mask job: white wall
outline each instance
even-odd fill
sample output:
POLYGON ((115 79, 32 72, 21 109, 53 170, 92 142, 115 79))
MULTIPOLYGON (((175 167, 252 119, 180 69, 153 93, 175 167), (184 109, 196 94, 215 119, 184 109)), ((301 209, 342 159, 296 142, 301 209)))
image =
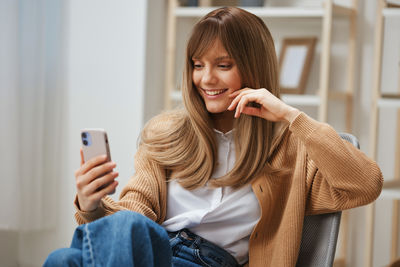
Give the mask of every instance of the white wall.
MULTIPOLYGON (((17 75, 16 75, 18 56, 17 52, 18 48, 17 35, 17 22, 18 6, 16 1, 8 0, 4 1, 0 1, 0 93, 0 111, 1 121, 7 124, 1 125, 0 138, 0 146, 2 150, 5 143, 18 144, 18 137, 14 135, 9 135, 10 131, 4 131, 3 127, 17 128, 18 115, 17 104, 18 100, 17 83, 17 75), (3 90, 3 88, 11 88, 14 90, 3 90)), ((0 218, 7 218, 9 225, 1 225, 0 236, 0 266, 17 266, 18 258, 18 232, 14 231, 5 230, 18 223, 18 214, 11 209, 0 208, 1 213, 0 218)), ((1 172, 0 177, 0 187, 3 191, 0 197, 0 201, 3 207, 18 194, 18 183, 9 184, 8 179, 18 180, 18 151, 10 151, 7 156, 1 153, 0 160, 0 168, 1 172)), ((12 203, 17 206, 20 203, 12 203)))
POLYGON ((57 209, 48 212, 56 212, 58 220, 53 229, 34 232, 20 233, 18 242, 19 252, 18 262, 19 266, 41 266, 47 255, 54 249, 69 246, 76 223, 73 218, 74 210, 72 205, 75 194, 74 179, 73 171, 79 166, 80 129, 86 127, 98 127, 105 128, 108 132, 111 148, 112 159, 118 164, 116 169, 120 174, 119 181, 121 185, 114 196, 117 197, 122 187, 128 180, 133 172, 133 158, 136 148, 136 141, 143 123, 144 78, 147 4, 145 0, 132 1, 128 0, 112 1, 106 0, 94 0, 88 1, 71 0, 65 2, 65 14, 66 18, 65 31, 65 88, 63 131, 64 135, 59 138, 63 145, 63 150, 60 159, 62 163, 62 176, 53 178, 59 180, 57 209))
MULTIPOLYGON (((2 150, 7 144, 11 144, 16 147, 18 143, 18 137, 11 130, 18 128, 18 92, 17 88, 18 84, 18 78, 17 74, 18 64, 18 47, 17 22, 18 6, 16 1, 6 0, 0 2, 0 95, 0 121, 6 124, 8 130, 0 130, 0 146, 2 150), (2 90, 6 88, 12 90, 2 90)), ((1 171, 0 178, 0 188, 8 188, 0 196, 0 203, 6 202, 18 193, 18 183, 9 184, 8 177, 13 177, 15 182, 19 174, 18 165, 18 150, 11 150, 8 154, 0 153, 0 167, 1 171)), ((11 229, 18 223, 18 219, 19 214, 7 208, 0 207, 0 229, 11 229)))
POLYGON ((148 14, 147 18, 146 45, 147 52, 146 55, 145 80, 145 95, 143 103, 144 113, 144 122, 148 121, 151 118, 162 111, 164 106, 164 101, 165 93, 164 87, 165 59, 166 49, 164 45, 166 38, 166 29, 165 25, 167 9, 167 1, 151 0, 147 1, 148 14))

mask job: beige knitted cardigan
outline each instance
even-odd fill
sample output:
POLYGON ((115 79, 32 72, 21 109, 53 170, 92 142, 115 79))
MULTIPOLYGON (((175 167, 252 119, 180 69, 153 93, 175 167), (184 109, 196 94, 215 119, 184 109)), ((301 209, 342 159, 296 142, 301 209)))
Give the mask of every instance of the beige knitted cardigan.
MULTIPOLYGON (((249 242, 249 266, 258 266, 286 267, 295 266, 300 246, 304 215, 325 213, 352 208, 370 203, 378 197, 382 189, 383 179, 380 169, 375 162, 370 159, 362 152, 346 141, 342 140, 332 127, 314 120, 302 112, 289 126, 283 127, 278 144, 273 149, 270 160, 272 167, 280 169, 289 169, 283 175, 275 176, 265 174, 255 178, 252 183, 252 188, 259 202, 261 209, 261 218, 251 234, 249 242)), ((141 213, 160 224, 164 221, 166 212, 167 186, 165 180, 165 171, 161 170, 154 162, 142 160, 139 147, 135 159, 135 165, 136 173, 122 191, 119 202, 115 202, 109 197, 105 197, 102 201, 99 208, 92 212, 80 212, 77 201, 75 201, 77 212, 75 216, 78 223, 82 224, 124 209, 132 210, 141 213)), ((156 127, 166 119, 161 117, 152 120, 152 127, 156 127)))

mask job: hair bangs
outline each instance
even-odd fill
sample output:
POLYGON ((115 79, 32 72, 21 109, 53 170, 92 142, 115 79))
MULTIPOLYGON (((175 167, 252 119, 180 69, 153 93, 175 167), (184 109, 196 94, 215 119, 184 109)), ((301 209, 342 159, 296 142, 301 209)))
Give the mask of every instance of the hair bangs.
POLYGON ((191 37, 188 43, 188 52, 187 54, 190 61, 193 58, 201 58, 206 52, 208 50, 212 47, 216 39, 218 39, 220 34, 220 29, 218 21, 214 18, 208 18, 197 25, 194 29, 191 37))

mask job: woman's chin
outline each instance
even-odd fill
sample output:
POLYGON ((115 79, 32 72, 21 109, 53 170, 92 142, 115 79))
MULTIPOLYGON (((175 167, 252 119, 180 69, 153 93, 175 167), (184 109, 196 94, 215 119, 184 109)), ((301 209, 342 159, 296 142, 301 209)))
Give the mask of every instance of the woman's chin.
POLYGON ((223 113, 227 111, 228 110, 223 108, 207 107, 207 111, 212 114, 218 114, 223 113))
POLYGON ((227 108, 207 108, 207 110, 210 114, 211 115, 225 115, 232 114, 233 117, 234 111, 227 110, 227 108))

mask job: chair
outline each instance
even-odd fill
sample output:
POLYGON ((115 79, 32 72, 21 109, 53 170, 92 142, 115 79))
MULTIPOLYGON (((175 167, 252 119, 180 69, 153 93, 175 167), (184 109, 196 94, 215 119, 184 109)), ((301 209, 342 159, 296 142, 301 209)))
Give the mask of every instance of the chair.
MULTIPOLYGON (((310 215, 305 217, 304 222, 300 250, 297 262, 296 267, 332 267, 334 259, 339 230, 341 216, 341 212, 336 212, 334 213, 315 215, 310 215)), ((359 148, 359 144, 357 138, 350 134, 344 133, 340 133, 341 138, 348 141, 358 148, 359 148)))

